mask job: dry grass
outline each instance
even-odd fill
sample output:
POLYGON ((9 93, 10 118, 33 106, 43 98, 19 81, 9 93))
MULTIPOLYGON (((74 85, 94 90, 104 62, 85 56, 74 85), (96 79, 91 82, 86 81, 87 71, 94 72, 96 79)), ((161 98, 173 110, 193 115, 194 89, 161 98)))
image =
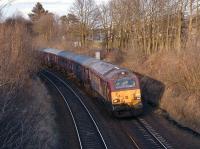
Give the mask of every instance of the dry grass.
POLYGON ((15 84, 15 86, 23 86, 30 74, 36 71, 37 67, 36 52, 34 51, 34 47, 32 44, 31 32, 29 28, 30 24, 26 21, 21 18, 16 18, 18 19, 10 19, 5 23, 0 24, 0 53, 1 51, 0 58, 0 85, 4 85, 8 84, 12 86, 15 84))
POLYGON ((148 77, 144 76, 141 78, 142 88, 144 91, 144 97, 153 102, 158 101, 154 99, 158 96, 163 95, 158 92, 162 91, 162 90, 160 85, 164 84, 165 91, 163 96, 160 100, 159 105, 168 112, 169 116, 183 125, 191 128, 196 131, 200 133, 200 71, 200 58, 199 47, 191 43, 179 54, 172 51, 161 51, 151 55, 147 57, 143 56, 136 50, 130 49, 132 50, 127 51, 126 57, 122 65, 136 72, 147 75, 148 77), (156 80, 162 81, 160 83, 156 80))
MULTIPOLYGON (((32 100, 27 102, 30 104, 30 109, 33 109, 36 114, 34 130, 34 137, 32 136, 31 135, 30 140, 32 140, 36 139, 36 140, 38 143, 32 145, 33 148, 56 148, 57 142, 57 133, 55 129, 55 112, 53 106, 51 97, 50 97, 46 88, 41 82, 39 79, 35 79, 35 80, 30 81, 28 85, 27 84, 28 91, 25 91, 28 93, 29 97, 28 96, 24 97, 25 100, 30 99, 32 100)), ((26 108, 28 113, 29 109, 27 106, 26 108)), ((32 124, 29 123, 30 127, 32 124)))
POLYGON ((55 148, 55 133, 53 132, 54 118, 54 112, 49 101, 50 100, 46 90, 44 86, 42 86, 39 80, 30 81, 30 79, 37 72, 38 66, 37 52, 35 52, 35 48, 32 43, 32 36, 31 23, 19 17, 14 19, 10 19, 5 22, 0 24, 0 110, 0 148, 4 149, 23 148, 55 148))
POLYGON ((168 85, 163 98, 161 101, 161 107, 167 111, 171 117, 182 124, 191 128, 195 130, 200 133, 200 110, 199 112, 200 106, 200 65, 199 67, 200 61, 200 55, 197 48, 192 49, 191 47, 190 49, 186 49, 182 54, 178 55, 174 61, 178 61, 174 64, 169 66, 166 73, 167 75, 159 77, 166 83, 164 84, 168 85))
MULTIPOLYGON (((46 89, 38 79, 33 80, 28 80, 24 88, 19 91, 15 98, 11 99, 8 107, 4 109, 4 112, 0 112, 1 117, 0 118, 0 148, 4 149, 25 148, 35 149, 36 148, 56 148, 56 132, 54 132, 55 128, 55 123, 54 118, 55 112, 50 101, 51 100, 46 89)), ((2 104, 1 107, 2 110, 2 104)))
POLYGON ((10 105, 10 101, 17 96, 17 94, 21 88, 23 88, 24 85, 31 75, 37 70, 37 66, 36 53, 34 52, 34 48, 31 43, 31 33, 29 27, 30 26, 29 22, 28 22, 21 18, 18 18, 14 19, 9 19, 5 22, 0 24, 0 87, 1 99, 0 101, 3 106, 2 111, 4 111, 10 105))

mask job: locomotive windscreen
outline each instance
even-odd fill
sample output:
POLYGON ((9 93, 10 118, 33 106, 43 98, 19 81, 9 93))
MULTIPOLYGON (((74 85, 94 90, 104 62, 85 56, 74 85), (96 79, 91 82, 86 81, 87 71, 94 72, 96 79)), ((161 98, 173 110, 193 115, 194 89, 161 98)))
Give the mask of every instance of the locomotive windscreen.
POLYGON ((115 82, 115 89, 121 89, 132 88, 136 86, 136 84, 135 80, 128 78, 122 78, 124 79, 120 79, 116 81, 115 82))

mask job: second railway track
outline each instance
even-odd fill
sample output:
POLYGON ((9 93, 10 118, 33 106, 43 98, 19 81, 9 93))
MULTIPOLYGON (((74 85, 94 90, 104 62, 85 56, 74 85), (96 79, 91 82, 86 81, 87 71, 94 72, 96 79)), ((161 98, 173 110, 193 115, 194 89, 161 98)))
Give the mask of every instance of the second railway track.
POLYGON ((156 148, 170 149, 174 149, 173 148, 161 135, 154 130, 155 129, 151 127, 145 120, 141 118, 137 118, 137 122, 143 127, 140 127, 141 130, 146 133, 150 134, 149 138, 150 137, 152 137, 152 140, 155 140, 154 143, 156 146, 156 148))
POLYGON ((89 111, 83 102, 78 94, 71 88, 69 84, 68 84, 64 81, 54 74, 48 71, 44 71, 42 72, 41 73, 41 77, 42 76, 52 84, 58 91, 61 95, 68 107, 72 117, 75 129, 76 129, 77 135, 81 149, 101 149, 105 148, 106 149, 108 148, 106 143, 101 133, 97 124, 89 111))
POLYGON ((123 131, 124 131, 127 136, 131 141, 134 147, 135 148, 139 149, 143 148, 152 149, 173 149, 173 148, 160 134, 156 132, 154 128, 153 128, 142 118, 137 118, 134 120, 128 121, 128 123, 124 122, 125 121, 121 122, 120 120, 120 126, 122 130, 123 131))

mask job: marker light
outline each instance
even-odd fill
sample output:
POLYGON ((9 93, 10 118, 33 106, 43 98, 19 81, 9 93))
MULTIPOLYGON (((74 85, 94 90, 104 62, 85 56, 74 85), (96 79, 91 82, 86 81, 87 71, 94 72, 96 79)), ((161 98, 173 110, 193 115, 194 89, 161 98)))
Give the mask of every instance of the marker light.
POLYGON ((115 99, 114 98, 113 103, 117 103, 121 101, 119 99, 115 99))

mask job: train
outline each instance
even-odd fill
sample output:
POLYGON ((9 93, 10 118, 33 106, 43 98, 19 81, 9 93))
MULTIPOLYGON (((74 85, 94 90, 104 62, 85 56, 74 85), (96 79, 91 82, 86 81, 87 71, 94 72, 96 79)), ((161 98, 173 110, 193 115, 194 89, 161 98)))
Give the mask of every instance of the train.
POLYGON ((143 113, 143 104, 141 96, 141 92, 140 85, 138 77, 134 73, 127 69, 118 66, 92 57, 76 54, 72 52, 50 48, 49 48, 39 50, 40 54, 43 64, 52 67, 56 68, 67 74, 72 74, 82 85, 91 89, 92 91, 100 96, 102 100, 104 100, 107 106, 106 107, 111 114, 117 117, 138 116, 143 113))

